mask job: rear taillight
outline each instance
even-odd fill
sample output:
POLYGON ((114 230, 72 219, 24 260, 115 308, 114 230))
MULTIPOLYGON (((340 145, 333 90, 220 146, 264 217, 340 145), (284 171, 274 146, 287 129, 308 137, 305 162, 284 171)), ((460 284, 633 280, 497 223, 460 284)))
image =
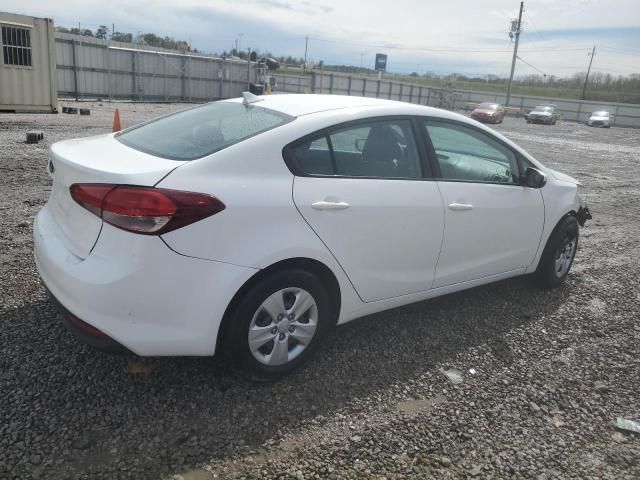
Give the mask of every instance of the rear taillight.
POLYGON ((108 223, 121 229, 136 233, 151 235, 160 235, 193 223, 215 214, 225 209, 225 205, 218 198, 205 194, 149 187, 103 184, 73 184, 70 188, 71 196, 76 202, 108 223))

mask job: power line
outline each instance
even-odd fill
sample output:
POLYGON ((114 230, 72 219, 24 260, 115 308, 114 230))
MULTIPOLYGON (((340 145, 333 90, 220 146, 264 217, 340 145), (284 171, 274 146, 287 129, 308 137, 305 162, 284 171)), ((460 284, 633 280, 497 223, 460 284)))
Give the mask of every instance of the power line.
POLYGON ((516 58, 530 67, 542 74, 546 77, 547 75, 546 73, 534 66, 519 56, 516 57, 516 58))

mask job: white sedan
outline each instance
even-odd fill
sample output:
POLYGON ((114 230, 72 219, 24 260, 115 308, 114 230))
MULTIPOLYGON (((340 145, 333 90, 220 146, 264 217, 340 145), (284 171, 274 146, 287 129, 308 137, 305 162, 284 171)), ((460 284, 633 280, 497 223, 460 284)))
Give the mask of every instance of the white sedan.
POLYGON ((51 196, 34 223, 35 258, 42 281, 62 308, 65 325, 85 341, 102 349, 124 348, 143 356, 178 355, 208 356, 221 351, 240 366, 262 377, 277 377, 305 362, 330 328, 358 317, 518 275, 534 273, 543 285, 554 288, 566 279, 576 252, 579 228, 591 215, 578 194, 577 180, 548 168, 508 139, 475 121, 455 113, 417 105, 367 98, 319 95, 284 95, 257 97, 247 94, 243 97, 199 106, 112 134, 60 142, 51 147, 48 168, 53 181, 51 196))
POLYGON ((610 128, 611 119, 610 117, 610 113, 607 111, 600 110, 602 111, 596 111, 591 113, 587 121, 587 125, 590 126, 599 127, 610 128))

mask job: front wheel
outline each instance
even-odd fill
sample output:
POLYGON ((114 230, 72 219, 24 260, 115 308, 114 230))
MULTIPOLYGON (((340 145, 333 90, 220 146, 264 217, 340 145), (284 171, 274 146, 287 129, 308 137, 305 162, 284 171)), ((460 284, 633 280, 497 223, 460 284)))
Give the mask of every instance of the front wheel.
POLYGON ((262 380, 273 380, 290 372, 305 363, 312 355, 326 332, 335 322, 328 293, 322 283, 314 274, 301 270, 284 270, 272 274, 262 279, 248 291, 231 316, 223 339, 224 347, 235 365, 252 374, 253 377, 262 380))
POLYGON ((578 222, 574 216, 570 215, 564 218, 556 227, 550 236, 548 240, 539 263, 535 274, 540 285, 549 289, 558 287, 565 281, 573 263, 577 249, 578 244, 579 232, 578 222))

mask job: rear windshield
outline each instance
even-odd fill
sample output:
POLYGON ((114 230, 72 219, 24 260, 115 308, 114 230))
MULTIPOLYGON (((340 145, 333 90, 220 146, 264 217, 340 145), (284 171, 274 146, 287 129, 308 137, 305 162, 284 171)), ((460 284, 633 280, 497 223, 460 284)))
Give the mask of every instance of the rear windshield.
POLYGON ((127 130, 116 136, 119 141, 130 147, 159 157, 181 161, 197 159, 223 149, 250 137, 291 121, 293 117, 254 105, 245 106, 241 103, 227 102, 214 102, 164 117, 127 130))
POLYGON ((536 106, 533 111, 541 112, 539 111, 546 112, 551 112, 553 111, 553 107, 547 106, 536 106))
POLYGON ((498 104, 492 103, 481 103, 477 108, 484 109, 494 110, 498 108, 498 104))

